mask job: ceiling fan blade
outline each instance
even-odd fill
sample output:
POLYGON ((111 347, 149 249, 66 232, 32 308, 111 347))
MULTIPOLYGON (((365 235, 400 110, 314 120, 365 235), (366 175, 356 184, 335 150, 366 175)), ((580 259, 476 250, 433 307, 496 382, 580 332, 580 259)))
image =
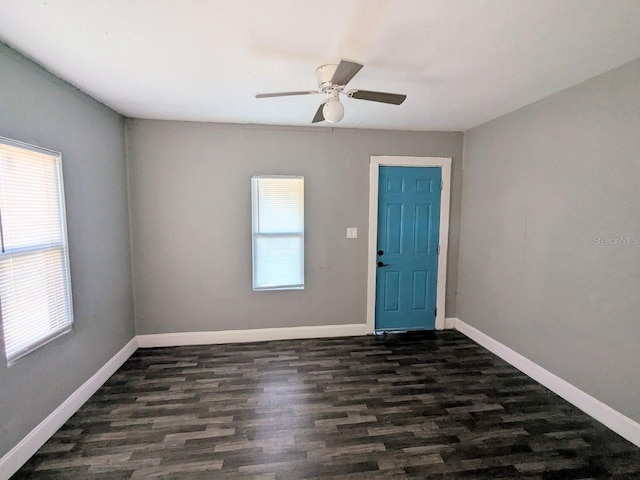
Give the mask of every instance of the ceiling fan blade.
POLYGON ((319 107, 312 121, 312 123, 317 123, 325 120, 323 113, 323 108, 325 104, 326 103, 322 103, 319 107))
POLYGON ((358 73, 363 66, 362 64, 357 63, 344 60, 341 60, 333 76, 332 75, 331 83, 335 85, 340 85, 344 86, 358 73))
POLYGON ((372 91, 360 90, 353 90, 347 93, 350 98, 379 102, 390 104, 399 105, 403 103, 406 98, 406 95, 372 91))
POLYGON ((317 94, 322 92, 316 91, 296 91, 294 92, 286 92, 268 93, 258 94, 257 93, 256 98, 268 98, 272 97, 291 96, 304 95, 317 94))

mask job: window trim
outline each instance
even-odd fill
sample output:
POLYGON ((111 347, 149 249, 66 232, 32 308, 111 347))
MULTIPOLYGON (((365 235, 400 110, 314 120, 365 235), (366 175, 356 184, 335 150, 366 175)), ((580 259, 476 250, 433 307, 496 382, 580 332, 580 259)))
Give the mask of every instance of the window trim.
MULTIPOLYGON (((12 359, 7 358, 6 347, 4 340, 4 325, 1 315, 2 311, 0 306, 0 332, 2 339, 2 349, 8 368, 23 358, 58 338, 74 330, 75 322, 71 274, 66 206, 65 184, 63 175, 62 156, 61 152, 1 136, 0 143, 10 146, 51 156, 56 158, 56 165, 59 181, 59 196, 63 243, 55 245, 50 245, 51 249, 60 248, 63 252, 65 263, 68 288, 69 316, 68 321, 64 328, 57 330, 13 354, 12 359)), ((33 246, 1 252, 0 256, 19 256, 44 250, 42 246, 34 244, 33 246)))
POLYGON ((254 216, 253 187, 253 179, 302 179, 304 189, 304 175, 252 175, 250 191, 251 199, 251 214, 252 236, 251 240, 252 248, 252 289, 257 292, 268 291, 291 290, 296 290, 300 291, 305 289, 305 240, 304 209, 304 193, 303 196, 303 228, 301 233, 290 232, 280 233, 270 233, 266 234, 257 232, 257 228, 256 221, 260 214, 254 216), (260 287, 256 287, 255 283, 256 261, 256 239, 260 237, 265 238, 300 238, 302 246, 301 255, 302 253, 302 284, 296 284, 260 287))

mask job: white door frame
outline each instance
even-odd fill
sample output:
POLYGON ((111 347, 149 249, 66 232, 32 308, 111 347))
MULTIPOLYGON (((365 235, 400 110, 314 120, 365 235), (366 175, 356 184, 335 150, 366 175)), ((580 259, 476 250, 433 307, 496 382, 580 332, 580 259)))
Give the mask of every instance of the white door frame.
POLYGON ((369 196, 368 268, 367 291, 367 329, 369 333, 374 333, 375 327, 376 279, 377 234, 378 230, 378 194, 379 166, 434 167, 442 167, 442 181, 439 240, 440 252, 438 259, 438 265, 436 303, 437 311, 435 328, 439 330, 444 329, 445 321, 446 279, 449 224, 451 173, 451 158, 441 157, 382 156, 370 156, 370 165, 369 196))

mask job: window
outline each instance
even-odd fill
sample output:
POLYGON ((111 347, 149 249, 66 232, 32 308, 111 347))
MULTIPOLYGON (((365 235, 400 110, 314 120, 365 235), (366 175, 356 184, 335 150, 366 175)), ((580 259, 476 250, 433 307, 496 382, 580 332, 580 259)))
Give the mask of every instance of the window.
POLYGON ((60 154, 9 140, 0 137, 0 306, 6 359, 9 364, 71 329, 73 321, 62 181, 61 158, 60 154))
POLYGON ((289 176, 255 176, 251 178, 252 202, 253 290, 304 289, 304 178, 289 176))

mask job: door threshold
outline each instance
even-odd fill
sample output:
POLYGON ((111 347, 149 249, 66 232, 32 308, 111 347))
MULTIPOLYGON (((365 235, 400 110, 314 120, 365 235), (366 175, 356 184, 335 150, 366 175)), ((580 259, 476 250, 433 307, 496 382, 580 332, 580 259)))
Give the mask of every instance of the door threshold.
POLYGON ((411 330, 374 330, 373 334, 377 336, 381 336, 391 334, 409 334, 430 333, 434 333, 437 331, 434 329, 413 329, 411 330))

